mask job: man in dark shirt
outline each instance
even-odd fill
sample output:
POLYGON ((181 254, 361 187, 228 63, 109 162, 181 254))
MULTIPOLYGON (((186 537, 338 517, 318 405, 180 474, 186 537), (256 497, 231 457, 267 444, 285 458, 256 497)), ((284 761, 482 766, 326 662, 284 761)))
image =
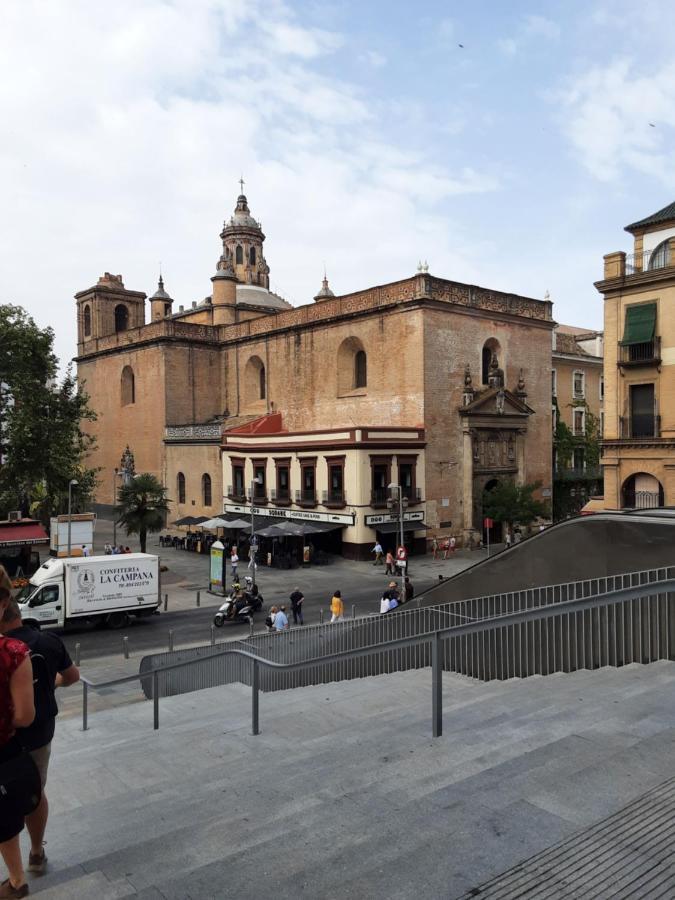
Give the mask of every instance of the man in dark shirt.
POLYGON ((32 756, 40 773, 43 791, 41 800, 35 811, 26 817, 26 824, 31 840, 31 848, 27 871, 42 875, 46 869, 47 858, 42 847, 48 816, 48 802, 44 790, 46 783, 52 741, 58 709, 55 697, 55 688, 74 684, 80 679, 79 670, 73 663, 63 643, 56 635, 23 625, 19 608, 15 601, 10 601, 0 622, 0 633, 24 642, 30 648, 33 671, 36 715, 33 723, 26 728, 17 729, 17 737, 32 756))
POLYGON ((290 601, 291 601, 294 624, 304 625, 304 621, 302 607, 304 601, 304 597, 299 588, 300 587, 296 587, 289 597, 290 601))

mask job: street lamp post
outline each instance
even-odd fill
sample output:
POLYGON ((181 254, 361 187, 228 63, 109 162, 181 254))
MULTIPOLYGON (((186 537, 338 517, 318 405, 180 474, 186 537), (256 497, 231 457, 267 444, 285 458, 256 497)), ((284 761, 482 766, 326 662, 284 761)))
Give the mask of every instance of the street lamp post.
MULTIPOLYGON (((398 505, 399 532, 400 536, 400 542, 399 546, 404 547, 403 512, 405 506, 407 506, 407 498, 403 498, 402 486, 394 483, 388 485, 392 497, 388 502, 389 508, 394 508, 398 505)), ((405 577, 407 569, 407 565, 400 567, 401 571, 401 602, 405 602, 406 594, 405 581, 405 577)))
POLYGON ((71 557, 71 535, 72 513, 72 488, 78 484, 77 479, 70 479, 68 487, 68 520, 67 543, 67 556, 71 557))
POLYGON ((263 484, 263 479, 259 476, 254 476, 251 482, 250 487, 251 515, 251 527, 250 550, 250 560, 252 565, 253 579, 253 587, 256 583, 256 555, 257 543, 254 543, 255 539, 254 530, 254 488, 256 484, 263 484))
POLYGON ((112 493, 113 501, 113 547, 117 546, 116 538, 117 518, 116 520, 117 486, 117 478, 122 474, 116 466, 113 473, 113 489, 112 493))

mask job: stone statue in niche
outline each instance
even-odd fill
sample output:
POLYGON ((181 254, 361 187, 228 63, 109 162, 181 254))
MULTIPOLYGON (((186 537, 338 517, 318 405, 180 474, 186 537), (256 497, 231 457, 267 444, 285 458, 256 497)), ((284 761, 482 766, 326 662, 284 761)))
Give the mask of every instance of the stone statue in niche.
POLYGON ((505 399, 505 394, 503 389, 500 389, 497 394, 495 399, 496 401, 496 412, 500 415, 504 415, 505 399))
POLYGON ((490 362, 488 372, 488 385, 492 388, 499 388, 504 386, 504 372, 499 366, 496 352, 493 351, 490 362))

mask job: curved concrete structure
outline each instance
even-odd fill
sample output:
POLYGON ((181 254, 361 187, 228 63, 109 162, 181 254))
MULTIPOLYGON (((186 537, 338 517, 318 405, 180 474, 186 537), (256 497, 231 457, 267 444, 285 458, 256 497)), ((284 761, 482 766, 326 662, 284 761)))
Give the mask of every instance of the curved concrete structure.
POLYGON ((579 517, 561 522, 508 549, 486 558, 427 592, 421 604, 425 606, 541 586, 558 584, 671 565, 675 562, 675 510, 662 509, 646 511, 611 512, 579 517))

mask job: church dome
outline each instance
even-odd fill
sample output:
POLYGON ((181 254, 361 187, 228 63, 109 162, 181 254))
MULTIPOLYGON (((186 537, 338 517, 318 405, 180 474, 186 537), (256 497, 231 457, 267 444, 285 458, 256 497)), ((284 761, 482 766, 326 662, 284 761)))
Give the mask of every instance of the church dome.
POLYGON ((324 277, 322 283, 322 287, 314 298, 317 302, 325 299, 329 299, 335 297, 334 292, 330 289, 327 277, 324 273, 324 277))
POLYGON ((237 201, 234 213, 226 227, 239 227, 254 228, 260 231, 261 225, 251 216, 247 201, 245 194, 240 194, 237 201))
POLYGON ((158 300, 171 301, 172 299, 169 294, 165 291, 163 279, 160 274, 158 285, 158 290, 151 296, 150 300, 158 300))

